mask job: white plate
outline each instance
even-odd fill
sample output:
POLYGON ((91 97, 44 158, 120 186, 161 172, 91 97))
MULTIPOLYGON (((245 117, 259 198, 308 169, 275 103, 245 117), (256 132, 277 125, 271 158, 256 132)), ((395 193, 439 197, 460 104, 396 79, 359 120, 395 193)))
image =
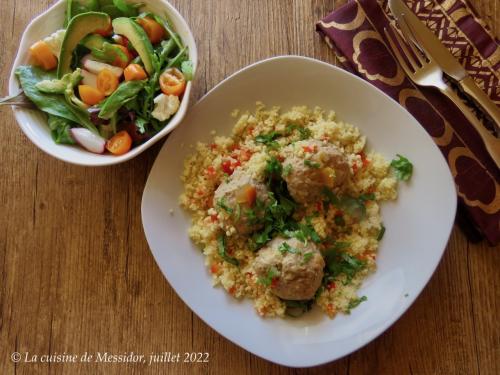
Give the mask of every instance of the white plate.
MULTIPOLYGON (((35 145, 48 154, 63 161, 78 165, 91 166, 101 166, 121 163, 131 159, 143 152, 164 137, 179 125, 186 113, 188 108, 192 82, 189 82, 180 107, 178 111, 166 126, 152 138, 123 155, 119 156, 94 154, 85 150, 79 146, 59 145, 52 140, 45 115, 40 111, 13 107, 15 117, 22 130, 35 145)), ((11 73, 9 83, 9 95, 14 95, 20 92, 20 86, 14 72, 17 67, 28 63, 29 48, 33 43, 63 27, 66 5, 66 0, 60 0, 46 11, 35 18, 27 27, 23 34, 20 45, 11 73)), ((144 3, 146 9, 161 15, 166 14, 173 24, 174 28, 179 34, 182 40, 189 50, 189 57, 196 70, 197 60, 197 50, 193 35, 186 22, 175 8, 165 0, 129 0, 129 2, 144 3)))
POLYGON ((371 341, 397 320, 421 292, 439 263, 451 231, 456 209, 456 192, 447 164, 432 140, 414 118, 395 102, 372 86, 358 78, 326 63, 303 57, 285 56, 266 60, 250 66, 226 79, 206 95, 190 112, 179 129, 167 140, 157 159, 147 182, 142 203, 142 218, 147 239, 157 263, 170 284, 187 305, 212 328, 241 347, 263 358, 282 365, 297 367, 313 366, 332 361, 350 353, 371 341), (236 120, 229 115, 234 108, 253 111, 258 100, 269 106, 278 105, 286 109, 294 105, 318 106, 337 111, 338 118, 355 125, 367 136, 369 146, 391 159, 398 153, 406 155, 414 164, 414 174, 410 183, 400 184, 398 201, 383 204, 382 215, 387 230, 380 247, 377 272, 368 278, 359 292, 369 298, 349 315, 339 315, 333 321, 316 309, 298 319, 263 319, 258 316, 249 300, 240 302, 232 298, 221 288, 213 288, 202 254, 190 241, 187 234, 191 218, 178 207, 178 197, 184 189, 180 180, 184 158, 193 151, 187 145, 211 139, 210 131, 216 130, 219 135, 229 135, 236 120))

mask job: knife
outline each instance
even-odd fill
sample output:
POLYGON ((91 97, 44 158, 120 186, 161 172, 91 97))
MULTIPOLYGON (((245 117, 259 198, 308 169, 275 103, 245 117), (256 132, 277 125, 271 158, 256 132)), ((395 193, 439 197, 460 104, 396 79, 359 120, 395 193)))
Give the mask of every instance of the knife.
POLYGON ((408 34, 414 34, 416 44, 422 48, 427 54, 431 56, 442 70, 449 76, 458 82, 464 91, 468 95, 485 110, 497 126, 500 126, 500 110, 496 105, 474 81, 463 67, 448 50, 434 34, 431 30, 429 30, 407 6, 402 0, 389 0, 389 6, 400 27, 404 28, 408 28, 405 22, 409 23, 413 32, 408 34))

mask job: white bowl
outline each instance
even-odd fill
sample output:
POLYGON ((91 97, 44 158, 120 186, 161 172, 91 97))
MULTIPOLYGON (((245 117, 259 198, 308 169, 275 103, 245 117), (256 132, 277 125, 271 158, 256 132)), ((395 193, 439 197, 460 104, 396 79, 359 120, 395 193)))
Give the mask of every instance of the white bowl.
MULTIPOLYGON (((37 110, 32 110, 15 107, 13 109, 16 120, 25 134, 34 144, 47 153, 59 159, 69 163, 87 166, 101 166, 121 163, 135 157, 150 147, 177 127, 185 115, 188 107, 192 83, 189 81, 179 110, 170 121, 167 126, 148 141, 134 148, 125 155, 119 156, 93 154, 78 146, 58 145, 52 140, 45 115, 37 110)), ((11 73, 9 83, 9 96, 19 93, 21 89, 15 74, 15 70, 18 66, 27 64, 29 47, 42 37, 46 36, 63 27, 66 4, 66 0, 60 0, 46 11, 34 19, 27 27, 22 37, 19 49, 11 73)), ((131 0, 130 2, 145 3, 148 10, 160 14, 167 14, 180 37, 189 50, 189 56, 194 65, 196 72, 197 60, 197 50, 194 38, 190 29, 185 20, 171 4, 164 0, 131 0)))
POLYGON ((303 57, 285 56, 263 61, 250 66, 228 78, 211 91, 191 109, 182 126, 167 140, 152 169, 143 195, 142 216, 145 233, 152 252, 161 270, 171 285, 188 306, 211 327, 230 340, 252 353, 279 364, 296 367, 314 366, 340 358, 368 343, 394 323, 414 301, 427 283, 440 261, 452 228, 456 207, 456 194, 452 177, 444 158, 430 137, 411 115, 393 100, 363 80, 329 64, 303 57), (390 161, 398 152, 408 157, 414 163, 414 173, 410 183, 400 183, 398 201, 382 203, 382 217, 387 230, 380 246, 377 271, 366 280, 359 293, 369 298, 349 315, 340 314, 333 321, 317 309, 297 319, 261 319, 248 299, 241 302, 229 296, 222 288, 214 288, 202 254, 188 238, 187 231, 190 225, 190 216, 178 207, 178 198, 184 188, 180 180, 185 157, 194 151, 187 146, 198 141, 206 142, 211 139, 210 131, 216 130, 218 135, 229 135, 236 120, 229 115, 234 108, 253 111, 258 100, 269 106, 280 105, 284 110, 296 105, 318 106, 337 111, 338 118, 358 127, 367 136, 369 148, 381 152, 390 161))

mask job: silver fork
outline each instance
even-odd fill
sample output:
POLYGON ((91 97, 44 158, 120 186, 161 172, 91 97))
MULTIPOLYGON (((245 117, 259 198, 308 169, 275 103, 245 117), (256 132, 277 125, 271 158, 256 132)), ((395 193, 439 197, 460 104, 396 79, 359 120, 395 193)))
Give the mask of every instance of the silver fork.
POLYGON ((395 37, 391 36, 387 28, 383 29, 391 47, 393 54, 409 78, 416 84, 420 86, 429 86, 437 88, 453 102, 461 111, 473 126, 480 136, 489 154, 500 169, 500 140, 487 131, 471 110, 467 107, 451 88, 443 79, 443 72, 439 67, 436 62, 421 49, 416 46, 413 41, 415 39, 412 34, 411 26, 407 23, 408 28, 400 27, 403 34, 412 53, 408 49, 394 28, 390 27, 395 37), (396 45, 396 43, 400 46, 407 60, 405 60, 396 45))

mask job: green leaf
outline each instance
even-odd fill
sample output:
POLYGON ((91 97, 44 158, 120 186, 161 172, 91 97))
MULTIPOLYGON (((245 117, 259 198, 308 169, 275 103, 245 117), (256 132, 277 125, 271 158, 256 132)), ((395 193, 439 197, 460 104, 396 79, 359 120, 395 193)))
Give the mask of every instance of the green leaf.
POLYGON ((286 315, 296 318, 301 316, 306 312, 312 309, 312 304, 313 306, 314 299, 310 299, 312 300, 282 300, 285 304, 286 305, 286 309, 285 311, 286 315))
POLYGON ((264 144, 265 145, 273 149, 276 149, 280 147, 279 143, 274 140, 281 136, 281 134, 275 131, 274 131, 268 134, 262 134, 255 137, 255 142, 264 144))
POLYGON ((225 200, 222 196, 217 202, 217 207, 221 208, 222 209, 228 213, 231 214, 235 211, 225 203, 225 200))
POLYGON ((320 168, 321 165, 319 163, 315 162, 314 162, 311 160, 306 159, 305 161, 304 159, 304 165, 305 165, 311 168, 320 168))
POLYGON ((397 179, 404 181, 408 181, 411 177, 413 172, 413 166, 411 162, 405 157, 399 154, 397 154, 398 159, 393 159, 390 164, 393 169, 397 179))
POLYGON ((181 67, 182 73, 184 74, 186 81, 192 81, 194 77, 194 67, 192 61, 189 60, 182 62, 181 67))
POLYGON ((76 143, 68 131, 71 129, 71 122, 64 118, 59 117, 52 115, 48 115, 48 125, 51 131, 51 136, 55 143, 60 144, 74 144, 76 143))
POLYGON ((290 164, 286 165, 283 169, 283 176, 287 176, 292 172, 293 168, 294 167, 290 164))
POLYGON ((288 243, 284 242, 279 246, 278 250, 279 250, 281 254, 285 255, 287 252, 292 254, 296 254, 299 253, 299 250, 290 246, 288 243))
POLYGON ((309 263, 312 258, 314 255, 314 253, 312 252, 308 252, 303 255, 303 260, 302 265, 309 263))
POLYGON ((121 84, 113 94, 107 98, 105 102, 101 106, 101 110, 98 116, 103 119, 109 119, 123 106, 129 101, 133 99, 137 96, 140 91, 144 88, 146 84, 145 80, 141 81, 127 81, 121 84))
POLYGON ((367 300, 367 296, 363 296, 360 298, 351 299, 348 305, 348 309, 347 313, 349 314, 351 311, 353 309, 360 305, 363 302, 367 300))
POLYGON ((218 236, 218 252, 222 259, 227 262, 236 266, 239 266, 239 262, 238 260, 234 258, 229 256, 226 251, 226 241, 225 236, 221 234, 221 235, 218 236))
POLYGON ((280 274, 278 270, 277 270, 275 266, 271 266, 268 270, 268 272, 265 277, 259 277, 258 282, 266 286, 270 286, 271 285, 274 278, 279 276, 280 274))
POLYGON ((85 127, 98 135, 97 129, 90 120, 88 112, 80 109, 73 106, 67 101, 63 95, 43 93, 36 86, 37 83, 45 80, 52 80, 56 79, 56 75, 55 71, 51 72, 47 72, 39 68, 31 66, 21 66, 17 68, 15 73, 19 80, 25 94, 41 111, 59 117, 61 117, 85 127))

